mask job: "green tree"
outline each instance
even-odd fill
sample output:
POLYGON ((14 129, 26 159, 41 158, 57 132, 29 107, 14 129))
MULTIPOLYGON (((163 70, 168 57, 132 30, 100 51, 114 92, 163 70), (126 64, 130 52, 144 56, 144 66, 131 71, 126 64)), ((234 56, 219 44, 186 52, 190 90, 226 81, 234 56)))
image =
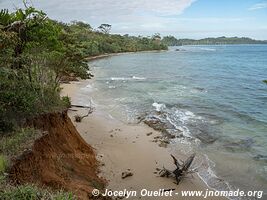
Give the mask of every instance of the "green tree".
POLYGON ((101 32, 105 34, 109 34, 111 30, 111 27, 113 27, 109 24, 101 24, 98 28, 101 32))

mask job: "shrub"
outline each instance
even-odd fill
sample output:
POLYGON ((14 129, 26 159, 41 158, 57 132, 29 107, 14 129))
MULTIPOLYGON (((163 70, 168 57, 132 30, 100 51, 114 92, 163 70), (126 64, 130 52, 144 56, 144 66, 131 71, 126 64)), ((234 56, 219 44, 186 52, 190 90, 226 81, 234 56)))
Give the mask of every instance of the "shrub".
POLYGON ((39 136, 40 132, 34 129, 30 128, 22 128, 14 131, 8 135, 6 135, 0 139, 0 151, 6 155, 15 155, 21 149, 22 149, 24 144, 27 143, 28 143, 34 139, 39 136))
POLYGON ((71 98, 67 96, 63 96, 62 99, 63 105, 67 107, 68 108, 72 107, 71 106, 71 98))
POLYGON ((35 81, 30 82, 25 75, 23 70, 14 71, 7 69, 0 69, 0 132, 10 132, 26 118, 29 118, 44 112, 48 112, 53 111, 58 109, 62 109, 65 104, 61 101, 59 93, 55 85, 45 84, 35 81))

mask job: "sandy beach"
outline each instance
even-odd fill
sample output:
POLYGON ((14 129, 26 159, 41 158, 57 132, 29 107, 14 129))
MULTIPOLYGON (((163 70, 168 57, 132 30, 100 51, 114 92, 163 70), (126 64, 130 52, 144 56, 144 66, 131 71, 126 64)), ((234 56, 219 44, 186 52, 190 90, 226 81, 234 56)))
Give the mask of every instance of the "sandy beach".
MULTIPOLYGON (((155 191, 162 189, 168 190, 173 188, 175 193, 178 193, 182 191, 203 191, 210 190, 206 184, 201 180, 197 174, 190 175, 181 181, 179 185, 176 185, 174 179, 170 178, 159 177, 156 173, 156 168, 162 168, 163 164, 167 169, 174 169, 175 167, 168 151, 168 148, 161 147, 156 143, 152 142, 153 138, 161 135, 161 133, 153 130, 153 129, 143 124, 133 125, 125 124, 111 117, 107 114, 96 108, 92 114, 83 119, 81 123, 74 122, 74 116, 78 114, 81 115, 85 115, 89 110, 85 108, 74 108, 69 111, 69 115, 81 135, 95 150, 97 157, 101 164, 99 177, 100 176, 104 177, 108 182, 107 189, 114 191, 122 190, 126 189, 128 191, 137 191, 137 197, 133 197, 130 199, 153 199, 185 199, 203 199, 200 197, 182 197, 181 194, 175 195, 171 197, 140 197, 140 190, 145 189, 155 191), (126 171, 129 169, 133 172, 133 176, 122 179, 122 172, 126 171)), ((91 80, 85 80, 87 81, 75 82, 68 84, 62 84, 63 90, 61 95, 67 95, 73 99, 78 94, 80 89, 86 86, 91 80)), ((225 199, 221 197, 210 197, 209 199, 225 199)), ((181 159, 185 159, 182 155, 174 155, 181 159)))

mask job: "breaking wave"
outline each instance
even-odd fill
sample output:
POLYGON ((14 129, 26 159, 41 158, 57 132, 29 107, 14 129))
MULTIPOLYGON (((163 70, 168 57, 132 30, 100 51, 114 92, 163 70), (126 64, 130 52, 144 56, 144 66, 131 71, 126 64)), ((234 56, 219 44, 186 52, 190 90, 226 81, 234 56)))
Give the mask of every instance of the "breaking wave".
MULTIPOLYGON (((189 149, 193 148, 202 144, 211 144, 217 140, 217 135, 213 135, 214 129, 205 128, 211 126, 212 128, 214 124, 214 116, 209 119, 207 115, 205 116, 200 116, 187 109, 180 109, 173 105, 167 105, 160 103, 154 102, 152 105, 153 108, 150 114, 148 114, 144 122, 148 125, 156 130, 160 130, 165 136, 172 135, 169 138, 175 141, 174 144, 186 144, 186 148, 189 149), (192 147, 188 148, 188 143, 192 147), (174 140, 180 140, 178 142, 174 140)), ((219 190, 230 190, 232 189, 228 182, 224 181, 217 176, 214 170, 215 163, 209 159, 207 155, 199 152, 195 162, 198 167, 198 174, 203 181, 209 186, 214 189, 219 190)), ((216 124, 220 122, 215 123, 216 124)))
POLYGON ((146 80, 146 78, 144 77, 132 76, 130 77, 111 77, 110 80, 115 81, 124 81, 139 80, 146 80))

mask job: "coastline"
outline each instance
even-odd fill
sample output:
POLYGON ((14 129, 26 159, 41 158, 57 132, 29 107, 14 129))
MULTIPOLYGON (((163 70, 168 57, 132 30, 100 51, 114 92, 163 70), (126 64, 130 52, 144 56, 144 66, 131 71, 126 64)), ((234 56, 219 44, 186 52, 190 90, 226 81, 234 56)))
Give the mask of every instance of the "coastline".
POLYGON ((112 56, 114 56, 126 54, 141 53, 157 52, 169 51, 167 50, 148 50, 144 51, 132 51, 128 52, 114 53, 101 54, 101 55, 87 57, 86 60, 90 62, 91 61, 99 59, 106 58, 112 56))
MULTIPOLYGON (((188 178, 183 179, 179 185, 174 184, 174 179, 160 177, 155 173, 157 168, 161 168, 163 166, 169 169, 174 169, 173 161, 167 148, 160 147, 152 141, 154 137, 161 136, 160 132, 156 131, 144 124, 133 125, 125 124, 120 121, 113 118, 106 113, 96 108, 94 112, 87 117, 83 119, 81 123, 74 122, 74 116, 78 114, 83 115, 87 114, 87 109, 81 108, 75 108, 75 110, 70 110, 68 113, 78 131, 85 141, 93 147, 101 164, 99 175, 108 181, 107 189, 114 191, 122 191, 126 189, 128 191, 141 191, 142 189, 146 189, 156 191, 160 189, 175 189, 174 192, 189 191, 204 191, 211 190, 201 178, 197 174, 189 175, 188 178), (128 170, 129 169, 133 172, 133 176, 122 179, 121 177, 122 173, 128 170), (152 132, 152 134, 148 136, 147 134, 152 132)), ((61 95, 67 95, 74 100, 73 104, 76 104, 75 97, 79 94, 79 90, 91 83, 94 80, 85 80, 78 82, 74 82, 70 84, 62 84, 63 90, 61 95)), ((153 197, 153 199, 182 199, 189 199, 188 197, 176 196, 175 195, 171 197, 153 197)), ((224 197, 208 197, 205 199, 227 199, 224 197)), ((184 159, 184 157, 178 153, 177 158, 184 159)), ((190 197, 190 199, 201 199, 198 197, 190 197)), ((142 197, 142 199, 148 199, 149 197, 142 197)), ((136 200, 136 197, 131 198, 136 200)))

